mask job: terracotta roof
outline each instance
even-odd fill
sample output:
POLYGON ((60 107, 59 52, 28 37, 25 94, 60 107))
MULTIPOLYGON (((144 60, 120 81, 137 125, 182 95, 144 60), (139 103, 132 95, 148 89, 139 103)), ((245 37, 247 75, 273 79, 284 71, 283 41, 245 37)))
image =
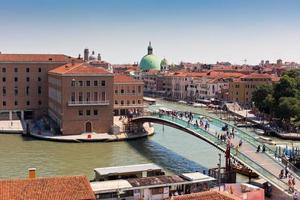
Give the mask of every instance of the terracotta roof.
POLYGON ((242 76, 241 78, 271 78, 271 75, 267 74, 262 74, 254 73, 250 73, 252 74, 242 76))
POLYGON ((130 76, 124 75, 115 75, 114 78, 114 83, 135 83, 142 82, 144 81, 137 80, 130 76))
POLYGON ((102 67, 98 67, 92 66, 86 63, 77 63, 71 64, 73 63, 70 63, 63 65, 54 69, 49 71, 48 73, 61 74, 90 74, 112 74, 109 72, 102 67))
POLYGON ((207 192, 192 193, 192 194, 176 196, 171 199, 173 200, 241 200, 241 199, 232 195, 228 194, 224 192, 210 191, 205 191, 207 192))
POLYGON ((73 58, 72 57, 64 55, 65 54, 0 54, 0 62, 66 62, 71 61, 69 60, 73 58))
POLYGON ((4 180, 0 180, 0 200, 19 200, 23 199, 38 200, 49 200, 47 199, 56 200, 67 200, 65 199, 74 200, 94 200, 95 196, 88 180, 85 176, 71 176, 69 177, 65 176, 63 177, 40 178, 28 179, 4 180))

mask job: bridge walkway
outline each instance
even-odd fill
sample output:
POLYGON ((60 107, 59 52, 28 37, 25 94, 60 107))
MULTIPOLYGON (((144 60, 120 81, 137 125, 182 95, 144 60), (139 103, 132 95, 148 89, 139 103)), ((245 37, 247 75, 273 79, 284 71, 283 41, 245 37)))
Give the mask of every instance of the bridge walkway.
MULTIPOLYGON (((243 144, 236 153, 236 148, 231 148, 231 156, 251 169, 267 180, 282 191, 288 192, 287 178, 283 179, 279 179, 279 174, 283 167, 282 163, 274 158, 268 152, 264 153, 256 153, 256 144, 262 144, 258 142, 249 141, 249 138, 245 140, 244 134, 237 131, 235 137, 232 141, 234 147, 237 146, 241 138, 243 140, 243 144)), ((225 152, 226 148, 226 144, 217 138, 216 132, 220 133, 220 129, 224 124, 219 121, 210 120, 210 127, 207 131, 202 127, 198 127, 194 125, 195 119, 199 119, 197 115, 194 115, 194 120, 189 124, 185 118, 179 119, 178 117, 174 117, 163 114, 153 113, 149 116, 144 116, 135 118, 134 120, 140 120, 138 119, 146 120, 150 122, 159 122, 163 124, 166 122, 177 126, 190 132, 193 132, 193 135, 201 138, 221 150, 225 152)), ((295 190, 300 191, 300 180, 298 174, 292 173, 296 180, 295 190)))

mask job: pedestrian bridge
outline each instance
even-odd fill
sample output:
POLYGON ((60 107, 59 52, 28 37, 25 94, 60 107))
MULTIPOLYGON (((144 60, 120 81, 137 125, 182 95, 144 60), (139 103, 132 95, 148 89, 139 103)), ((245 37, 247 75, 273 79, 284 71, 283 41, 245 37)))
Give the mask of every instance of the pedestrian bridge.
MULTIPOLYGON (((252 136, 241 130, 235 127, 236 135, 232 142, 236 146, 241 138, 243 140, 243 144, 236 153, 236 148, 231 148, 231 156, 258 174, 263 178, 279 189, 288 193, 288 182, 287 178, 283 179, 279 179, 279 174, 282 169, 286 166, 282 164, 280 159, 275 158, 273 151, 267 147, 265 153, 257 153, 256 149, 258 145, 263 145, 252 136)), ((225 125, 225 122, 215 118, 209 117, 210 128, 206 131, 204 128, 193 125, 195 121, 188 123, 186 119, 182 118, 175 117, 167 114, 153 112, 146 116, 135 117, 130 121, 133 123, 141 123, 150 122, 165 125, 181 130, 207 142, 220 150, 224 152, 226 151, 226 143, 220 140, 216 135, 216 131, 220 132, 222 127, 225 125)), ((300 190, 300 178, 292 169, 292 165, 289 165, 289 170, 293 176, 296 180, 295 190, 299 192, 300 190)), ((199 115, 194 114, 194 121, 195 118, 199 119, 199 115)), ((229 123, 228 126, 232 127, 229 123)))

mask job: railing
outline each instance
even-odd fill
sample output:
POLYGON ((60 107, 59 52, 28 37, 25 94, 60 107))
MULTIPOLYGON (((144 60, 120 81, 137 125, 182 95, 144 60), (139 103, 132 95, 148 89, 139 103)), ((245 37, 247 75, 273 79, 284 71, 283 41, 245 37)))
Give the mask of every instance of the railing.
POLYGON ((122 104, 124 105, 120 104, 115 104, 114 107, 117 108, 121 108, 132 107, 130 108, 134 107, 141 108, 139 107, 144 107, 144 105, 142 104, 122 104))
POLYGON ((109 101, 107 100, 103 101, 70 101, 68 102, 68 106, 87 106, 102 105, 109 105, 109 101))
MULTIPOLYGON (((216 136, 206 131, 200 127, 197 127, 187 122, 176 117, 173 117, 166 115, 160 113, 152 112, 151 115, 153 117, 162 119, 171 123, 175 123, 183 128, 193 131, 195 133, 199 134, 200 137, 204 138, 214 145, 220 149, 225 152, 226 150, 226 146, 225 142, 220 141, 216 136)), ((232 157, 236 157, 239 161, 253 170, 269 181, 273 184, 279 186, 282 190, 286 190, 288 187, 286 183, 280 179, 275 175, 271 173, 267 170, 249 158, 248 156, 241 152, 238 152, 236 155, 236 150, 233 148, 231 148, 231 155, 232 157)))

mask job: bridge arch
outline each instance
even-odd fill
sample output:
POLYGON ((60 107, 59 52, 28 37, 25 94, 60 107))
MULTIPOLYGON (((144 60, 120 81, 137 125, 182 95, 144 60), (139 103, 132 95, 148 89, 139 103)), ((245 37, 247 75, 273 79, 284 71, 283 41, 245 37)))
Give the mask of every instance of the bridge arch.
MULTIPOLYGON (((220 147, 220 146, 215 144, 215 143, 191 129, 187 126, 187 127, 184 126, 168 120, 166 120, 162 118, 156 118, 149 116, 145 116, 141 117, 133 118, 131 121, 131 123, 145 123, 149 122, 150 123, 154 123, 168 126, 185 132, 202 140, 215 147, 223 152, 225 152, 225 149, 220 147)), ((190 124, 190 126, 194 126, 192 125, 190 124)), ((200 132, 200 129, 199 130, 200 132)))

